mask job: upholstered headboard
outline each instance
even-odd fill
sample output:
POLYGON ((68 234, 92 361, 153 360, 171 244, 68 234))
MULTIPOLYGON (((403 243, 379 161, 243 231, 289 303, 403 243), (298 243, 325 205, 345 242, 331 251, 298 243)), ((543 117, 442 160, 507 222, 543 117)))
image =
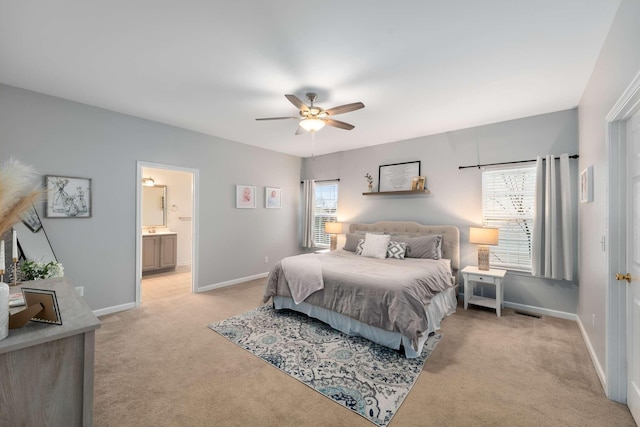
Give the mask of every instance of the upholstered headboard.
POLYGON ((381 233, 413 236, 436 235, 443 235, 442 252, 442 257, 451 260, 456 285, 458 282, 458 274, 460 267, 460 237, 458 228, 454 226, 444 225, 423 225, 415 222, 407 221, 380 221, 372 224, 352 223, 349 227, 349 233, 364 232, 376 232, 381 233))

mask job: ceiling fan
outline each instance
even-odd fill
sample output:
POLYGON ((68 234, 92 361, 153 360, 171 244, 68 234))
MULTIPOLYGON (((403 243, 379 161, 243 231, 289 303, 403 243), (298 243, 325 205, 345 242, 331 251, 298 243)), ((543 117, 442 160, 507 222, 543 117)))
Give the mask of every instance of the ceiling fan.
POLYGON ((297 135, 301 134, 303 130, 314 132, 320 130, 326 125, 336 127, 341 129, 350 130, 354 128, 353 125, 330 118, 333 116, 353 111, 364 108, 364 104, 360 102, 353 103, 331 108, 326 110, 313 105, 318 95, 314 93, 307 93, 306 96, 309 101, 308 107, 304 102, 294 95, 290 94, 284 95, 290 102, 299 109, 299 117, 284 117, 258 118, 255 120, 271 120, 294 119, 299 120, 299 125, 295 133, 297 135))

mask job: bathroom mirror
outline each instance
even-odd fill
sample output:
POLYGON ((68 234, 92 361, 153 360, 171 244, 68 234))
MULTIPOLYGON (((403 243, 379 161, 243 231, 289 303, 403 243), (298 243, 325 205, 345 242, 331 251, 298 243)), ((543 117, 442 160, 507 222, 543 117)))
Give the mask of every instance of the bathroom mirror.
POLYGON ((166 211, 166 198, 167 190, 165 185, 157 185, 153 186, 142 186, 142 227, 166 227, 166 220, 167 216, 166 211))

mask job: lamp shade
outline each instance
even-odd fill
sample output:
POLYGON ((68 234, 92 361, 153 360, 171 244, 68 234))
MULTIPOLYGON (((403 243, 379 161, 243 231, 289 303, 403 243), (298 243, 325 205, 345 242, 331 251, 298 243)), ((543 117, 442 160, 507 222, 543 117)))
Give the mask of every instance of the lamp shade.
POLYGON ((325 126, 325 122, 323 120, 312 118, 306 118, 308 119, 300 120, 299 125, 304 129, 311 132, 317 131, 321 129, 325 126))
POLYGON ((342 232, 342 223, 336 222, 329 222, 325 223, 325 232, 328 234, 341 234, 342 232))
POLYGON ((487 245, 497 245, 499 238, 499 228, 479 227, 470 227, 469 242, 474 244, 487 245))

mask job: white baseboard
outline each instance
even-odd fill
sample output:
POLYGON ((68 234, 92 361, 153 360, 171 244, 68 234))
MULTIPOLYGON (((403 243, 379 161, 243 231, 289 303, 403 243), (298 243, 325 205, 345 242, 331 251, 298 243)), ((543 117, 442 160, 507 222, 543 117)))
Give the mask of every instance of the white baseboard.
POLYGON ((251 276, 235 279, 229 281, 221 282, 206 286, 202 287, 196 289, 196 293, 200 293, 208 291, 241 283, 261 278, 264 278, 268 276, 268 272, 265 272, 251 276))
POLYGON ((509 302, 505 301, 504 303, 504 307, 511 308, 515 310, 519 310, 542 315, 547 315, 547 316, 576 321, 577 319, 576 314, 533 306, 528 305, 509 302))
MULTIPOLYGON (((566 312, 539 307, 505 301, 503 303, 504 307, 527 312, 532 313, 554 317, 563 319, 577 321, 577 315, 573 313, 566 312)), ((464 301, 464 293, 460 293, 459 296, 461 299, 461 301, 464 301)))
POLYGON ((606 375, 604 370, 597 357, 594 349, 583 325, 579 317, 577 317, 577 322, 578 326, 588 350, 590 356, 595 369, 604 391, 606 392, 607 388, 606 379, 606 375))
POLYGON ((127 310, 134 308, 136 308, 136 304, 133 302, 129 303, 128 303, 101 309, 93 310, 93 314, 97 317, 98 317, 110 314, 127 310))
POLYGON ((187 260, 185 261, 179 262, 175 265, 178 267, 189 266, 193 265, 192 264, 191 260, 187 260))

